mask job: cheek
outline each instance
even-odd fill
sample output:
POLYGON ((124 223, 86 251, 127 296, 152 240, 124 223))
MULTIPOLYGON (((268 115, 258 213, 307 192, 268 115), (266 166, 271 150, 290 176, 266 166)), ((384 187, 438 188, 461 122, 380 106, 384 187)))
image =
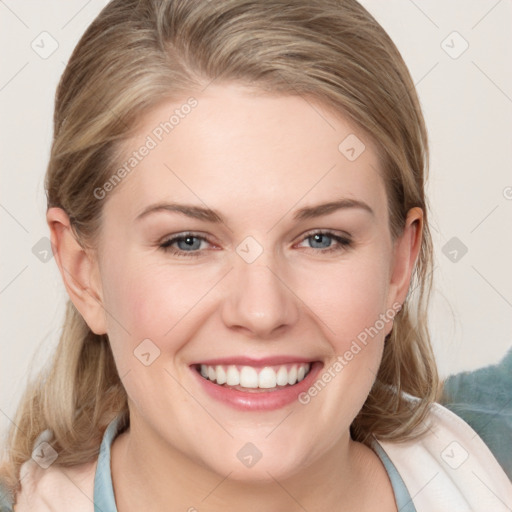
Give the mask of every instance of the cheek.
POLYGON ((105 265, 104 300, 108 318, 108 334, 117 368, 129 396, 140 411, 151 411, 162 407, 161 401, 163 397, 158 391, 162 389, 166 390, 166 395, 178 407, 192 407, 187 403, 188 397, 180 392, 180 387, 165 370, 170 368, 172 374, 176 376, 173 369, 169 367, 169 356, 173 358, 192 336, 199 323, 192 313, 195 306, 208 289, 208 279, 198 279, 197 274, 178 268, 148 263, 146 258, 139 256, 131 259, 126 258, 119 262, 105 265))
MULTIPOLYGON (((330 351, 326 359, 323 372, 301 398, 302 403, 311 405, 312 415, 320 421, 331 422, 338 427, 329 433, 334 439, 347 429, 362 407, 375 380, 381 361, 388 322, 381 319, 386 318, 387 296, 389 283, 385 265, 376 258, 359 259, 349 265, 334 265, 317 276, 309 286, 303 286, 301 292, 319 319, 317 324, 321 329, 330 351)), ((387 317, 393 319, 394 311, 387 317)))
POLYGON ((187 337, 191 335, 190 331, 195 309, 200 310, 199 303, 217 281, 214 269, 209 269, 205 266, 203 270, 183 265, 168 266, 164 264, 147 263, 148 258, 140 255, 105 267, 106 282, 104 288, 105 309, 108 311, 109 335, 113 344, 122 345, 124 352, 128 344, 132 351, 143 339, 151 339, 158 347, 176 351, 180 344, 186 343, 187 337))
POLYGON ((386 309, 389 282, 385 264, 381 259, 369 256, 325 266, 311 278, 311 273, 306 270, 303 275, 298 277, 297 283, 302 283, 297 294, 302 298, 309 310, 313 312, 324 332, 326 339, 330 340, 332 347, 337 354, 345 352, 350 346, 352 340, 363 337, 365 332, 376 325, 380 335, 385 336, 386 326, 382 326, 381 315, 386 309))

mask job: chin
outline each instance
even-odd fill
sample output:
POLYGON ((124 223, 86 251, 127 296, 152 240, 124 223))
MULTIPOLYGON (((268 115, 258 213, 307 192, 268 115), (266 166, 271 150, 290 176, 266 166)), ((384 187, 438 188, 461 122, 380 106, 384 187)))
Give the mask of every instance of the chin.
POLYGON ((275 481, 283 481, 294 476, 300 469, 304 469, 304 463, 297 458, 298 453, 281 453, 277 450, 266 449, 258 450, 254 444, 249 443, 237 443, 236 448, 228 453, 233 455, 224 456, 223 459, 213 464, 206 464, 210 470, 232 481, 253 485, 275 483, 275 481))

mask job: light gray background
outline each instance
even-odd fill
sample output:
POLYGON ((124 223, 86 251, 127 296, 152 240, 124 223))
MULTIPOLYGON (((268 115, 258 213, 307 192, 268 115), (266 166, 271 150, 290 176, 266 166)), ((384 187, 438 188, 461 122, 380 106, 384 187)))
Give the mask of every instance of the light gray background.
MULTIPOLYGON (((431 176, 429 186, 432 226, 436 250, 435 289, 432 305, 431 324, 434 345, 442 376, 498 362, 512 344, 512 282, 510 268, 512 249, 512 180, 511 167, 512 75, 510 63, 512 4, 511 0, 414 0, 365 0, 361 1, 384 27, 400 49, 417 86, 429 130, 431 146, 431 176), (468 249, 464 255, 461 243, 468 249)), ((105 4, 105 0, 18 1, 0 0, 0 111, 1 147, 0 234, 2 243, 0 285, 1 332, 0 375, 0 433, 4 433, 29 374, 38 370, 58 341, 66 294, 53 258, 44 263, 44 246, 35 245, 49 235, 45 219, 46 208, 43 181, 51 141, 53 97, 57 83, 72 50, 82 33, 105 4), (57 43, 58 47, 50 56, 45 54, 57 43)))

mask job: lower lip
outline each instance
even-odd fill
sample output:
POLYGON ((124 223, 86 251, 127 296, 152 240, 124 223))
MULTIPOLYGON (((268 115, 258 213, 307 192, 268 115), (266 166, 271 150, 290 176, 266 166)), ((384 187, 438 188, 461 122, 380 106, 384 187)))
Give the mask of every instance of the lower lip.
POLYGON ((227 404, 237 409, 248 411, 273 410, 279 409, 298 400, 298 396, 310 387, 323 366, 323 363, 317 361, 313 363, 309 372, 303 380, 292 386, 288 386, 280 389, 273 389, 266 391, 250 392, 246 392, 218 385, 202 377, 195 367, 190 368, 207 394, 219 401, 227 404))

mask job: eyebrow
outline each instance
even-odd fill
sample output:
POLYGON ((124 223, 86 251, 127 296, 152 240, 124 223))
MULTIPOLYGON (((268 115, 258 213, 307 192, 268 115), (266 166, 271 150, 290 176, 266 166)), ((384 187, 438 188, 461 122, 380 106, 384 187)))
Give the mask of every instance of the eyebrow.
MULTIPOLYGON (((158 203, 149 206, 142 211, 136 218, 137 221, 153 213, 160 212, 173 212, 182 214, 192 218, 215 223, 223 223, 222 215, 217 211, 209 208, 186 204, 174 203, 158 203)), ((312 206, 304 207, 296 211, 293 217, 295 221, 314 218, 329 214, 341 209, 361 209, 373 215, 375 215, 371 207, 363 201, 348 198, 335 201, 328 202, 312 206)))

